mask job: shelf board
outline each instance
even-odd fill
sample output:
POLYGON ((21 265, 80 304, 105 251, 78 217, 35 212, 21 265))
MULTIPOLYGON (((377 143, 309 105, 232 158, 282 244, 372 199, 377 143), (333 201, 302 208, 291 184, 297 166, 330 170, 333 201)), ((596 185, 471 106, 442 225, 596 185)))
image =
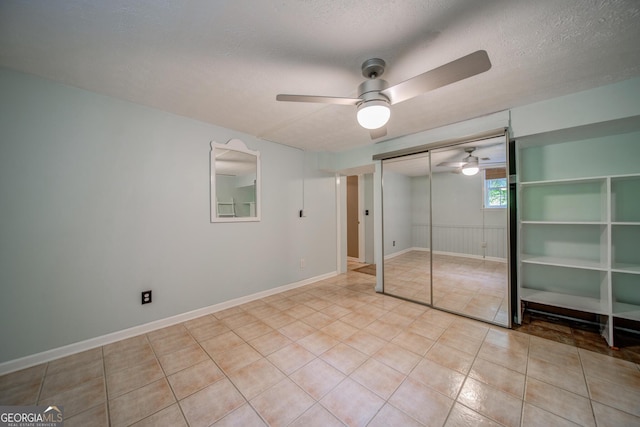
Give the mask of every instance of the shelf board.
POLYGON ((612 271, 614 272, 625 273, 636 274, 640 274, 640 265, 636 264, 622 263, 614 263, 612 267, 612 271))
POLYGON ((615 317, 633 320, 640 321, 640 306, 626 303, 614 302, 613 305, 613 316, 615 317))
POLYGON ((640 226, 640 222, 612 222, 612 225, 619 226, 640 226))
POLYGON ((612 181, 622 181, 640 179, 640 174, 624 174, 622 175, 612 175, 611 178, 612 181))
POLYGON ((605 303, 598 299, 594 298, 572 295, 563 294, 555 292, 543 291, 524 287, 520 289, 521 293, 521 300, 575 310, 599 314, 608 314, 605 303))
POLYGON ((602 221, 539 221, 525 220, 521 220, 520 223, 523 224, 530 224, 537 225, 535 224, 544 225, 596 225, 603 226, 608 224, 602 221))
POLYGON ((560 179, 532 181, 528 181, 520 182, 520 186, 538 186, 560 184, 575 184, 595 182, 602 182, 606 181, 606 175, 601 177, 575 178, 560 179))
POLYGON ((573 183, 596 182, 600 181, 601 182, 605 180, 609 177, 613 181, 620 181, 631 180, 640 178, 640 174, 625 174, 621 175, 601 176, 592 177, 574 178, 549 179, 549 180, 524 181, 520 181, 520 185, 525 186, 535 186, 546 185, 561 184, 565 183, 569 184, 573 183))
POLYGON ((544 256, 525 254, 521 254, 521 261, 524 263, 528 263, 546 265, 563 267, 587 269, 604 271, 608 269, 607 264, 599 261, 570 258, 560 257, 544 256))

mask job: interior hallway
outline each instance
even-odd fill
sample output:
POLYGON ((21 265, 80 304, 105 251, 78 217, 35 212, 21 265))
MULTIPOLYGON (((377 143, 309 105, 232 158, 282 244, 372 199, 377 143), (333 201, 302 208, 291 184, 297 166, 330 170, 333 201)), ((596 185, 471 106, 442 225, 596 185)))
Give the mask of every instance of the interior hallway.
POLYGON ((343 426, 500 425, 511 426, 560 425, 607 426, 640 425, 640 361, 631 362, 516 331, 496 327, 374 292, 374 276, 351 271, 342 275, 179 324, 0 377, 0 405, 64 405, 65 426, 211 426, 343 426))

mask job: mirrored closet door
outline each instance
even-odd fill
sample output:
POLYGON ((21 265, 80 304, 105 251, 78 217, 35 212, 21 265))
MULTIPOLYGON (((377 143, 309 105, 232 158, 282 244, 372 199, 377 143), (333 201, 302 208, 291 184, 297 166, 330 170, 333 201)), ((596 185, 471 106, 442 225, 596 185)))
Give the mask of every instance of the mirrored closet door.
POLYGON ((447 145, 399 156, 382 159, 383 289, 384 293, 499 325, 510 326, 509 287, 509 238, 508 215, 509 199, 507 145, 506 135, 447 145))
POLYGON ((504 138, 500 140, 476 141, 435 150, 431 152, 432 176, 431 188, 432 200, 432 270, 433 306, 493 323, 507 325, 509 320, 508 303, 508 252, 507 248, 508 212, 507 208, 508 188, 506 169, 506 145, 504 138))
POLYGON ((429 244, 430 240, 430 166, 429 153, 426 152, 383 161, 383 197, 384 291, 389 294, 403 298, 427 304, 431 304, 431 284, 429 244))

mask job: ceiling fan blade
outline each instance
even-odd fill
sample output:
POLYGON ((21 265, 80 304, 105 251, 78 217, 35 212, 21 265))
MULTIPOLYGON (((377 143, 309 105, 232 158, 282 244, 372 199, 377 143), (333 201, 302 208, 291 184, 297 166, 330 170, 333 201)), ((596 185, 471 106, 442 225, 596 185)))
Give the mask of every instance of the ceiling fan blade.
POLYGON ((487 52, 483 50, 480 50, 414 77, 410 79, 381 91, 381 93, 387 97, 392 105, 406 100, 430 91, 484 72, 491 68, 491 64, 487 52))
POLYGON ((437 165, 438 166, 449 167, 460 168, 463 166, 467 164, 467 162, 442 162, 437 165))
POLYGON ((370 135, 372 140, 374 140, 383 137, 387 135, 387 130, 386 125, 382 127, 377 129, 370 130, 370 135))
POLYGON ((323 103, 345 105, 356 105, 362 101, 361 99, 357 98, 332 97, 326 96, 301 95, 279 94, 276 97, 276 101, 296 102, 323 103))

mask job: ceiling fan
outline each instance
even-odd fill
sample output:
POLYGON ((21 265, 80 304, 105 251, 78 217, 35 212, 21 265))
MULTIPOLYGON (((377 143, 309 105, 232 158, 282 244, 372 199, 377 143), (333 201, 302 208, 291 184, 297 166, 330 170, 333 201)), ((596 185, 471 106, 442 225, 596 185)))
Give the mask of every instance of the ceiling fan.
POLYGON ((362 127, 370 130, 372 140, 386 135, 386 124, 390 117, 390 106, 420 95, 424 93, 470 77, 489 70, 491 65, 487 52, 482 49, 436 68, 416 76, 391 87, 385 80, 379 78, 384 72, 386 64, 384 60, 377 58, 368 59, 362 65, 362 75, 367 79, 358 86, 358 98, 305 95, 277 94, 277 101, 324 103, 343 105, 352 105, 357 107, 357 120, 362 127))
MULTIPOLYGON (((478 156, 473 156, 472 154, 476 149, 476 147, 467 147, 463 149, 468 155, 460 161, 444 161, 436 165, 440 167, 451 167, 456 168, 451 172, 458 173, 462 172, 462 173, 469 176, 477 174, 480 170, 489 167, 495 167, 501 165, 500 163, 496 163, 490 164, 486 163, 480 164, 478 156)), ((481 160, 485 161, 490 160, 490 157, 483 157, 481 160)))

